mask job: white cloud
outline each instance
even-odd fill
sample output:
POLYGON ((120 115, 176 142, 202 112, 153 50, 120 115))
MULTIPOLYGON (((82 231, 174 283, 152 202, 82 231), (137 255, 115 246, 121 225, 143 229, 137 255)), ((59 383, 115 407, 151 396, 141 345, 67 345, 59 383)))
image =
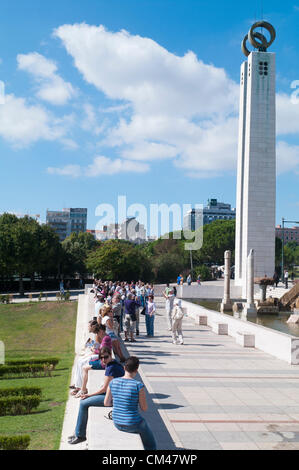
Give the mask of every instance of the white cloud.
MULTIPOLYGON (((114 103, 119 100, 120 105, 113 105, 100 112, 114 112, 118 124, 105 123, 105 137, 101 144, 116 148, 119 156, 137 163, 169 158, 173 160, 175 166, 185 171, 191 177, 213 177, 236 169, 238 138, 239 85, 229 78, 224 70, 213 65, 202 63, 191 50, 181 57, 171 53, 151 39, 130 35, 127 31, 111 32, 101 26, 91 26, 86 24, 62 25, 53 34, 61 39, 68 53, 73 57, 75 65, 86 81, 94 86, 114 103)), ((291 103, 291 95, 277 94, 277 135, 295 134, 299 132, 299 107, 291 103)), ((286 168, 290 170, 298 167, 297 154, 297 147, 279 141, 277 152, 279 172, 286 168), (286 163, 285 154, 290 157, 286 163)), ((91 109, 86 114, 86 126, 96 126, 98 120, 91 109)), ((97 173, 95 161, 87 173, 97 173)), ((103 164, 99 160, 99 169, 103 172, 103 164)), ((114 163, 116 169, 118 164, 114 163)))
POLYGON ((283 141, 279 141, 277 144, 277 173, 279 174, 294 170, 299 168, 299 145, 291 145, 283 141))
POLYGON ((0 106, 0 136, 16 147, 24 147, 36 142, 41 139, 50 141, 62 139, 66 132, 67 122, 67 118, 62 118, 58 119, 54 117, 46 110, 42 106, 34 105, 29 105, 25 99, 16 97, 12 94, 5 96, 5 103, 0 106))
POLYGON ((39 98, 54 105, 64 105, 75 95, 75 91, 73 87, 70 83, 63 80, 57 73, 57 67, 55 63, 36 52, 26 54, 19 54, 17 57, 18 67, 19 69, 27 72, 33 76, 38 86, 36 94, 39 98))
POLYGON ((289 95, 281 93, 277 94, 276 98, 277 114, 277 135, 298 134, 299 132, 299 99, 298 103, 294 103, 292 99, 292 94, 294 90, 290 88, 290 93, 289 95))
POLYGON ((65 176, 70 176, 76 178, 80 176, 93 177, 104 175, 112 175, 120 173, 125 173, 129 172, 142 173, 149 171, 149 165, 142 163, 135 162, 118 158, 119 159, 111 159, 104 156, 98 156, 94 158, 93 163, 84 168, 79 165, 67 165, 62 168, 56 168, 50 167, 47 169, 48 173, 60 175, 65 176))

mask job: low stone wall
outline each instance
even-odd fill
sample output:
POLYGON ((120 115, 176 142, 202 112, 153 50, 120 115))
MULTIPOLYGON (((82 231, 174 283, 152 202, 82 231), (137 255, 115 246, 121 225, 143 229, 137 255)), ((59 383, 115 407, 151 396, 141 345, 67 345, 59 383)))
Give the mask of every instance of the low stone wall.
MULTIPOLYGON (((177 297, 182 298, 180 299, 187 298, 207 299, 222 300, 224 293, 224 287, 223 282, 219 281, 219 285, 203 284, 200 285, 194 284, 190 286, 186 285, 177 286, 177 297)), ((230 295, 231 299, 239 300, 242 299, 242 287, 238 286, 230 286, 230 295)))
POLYGON ((207 316, 207 325, 212 327, 214 323, 220 322, 228 324, 228 335, 237 338, 238 332, 242 331, 255 336, 255 347, 271 355, 294 365, 299 365, 299 338, 283 333, 271 329, 263 326, 254 324, 250 322, 238 319, 231 316, 213 311, 187 301, 182 300, 182 307, 185 308, 188 316, 194 318, 197 324, 199 321, 199 316, 207 316))

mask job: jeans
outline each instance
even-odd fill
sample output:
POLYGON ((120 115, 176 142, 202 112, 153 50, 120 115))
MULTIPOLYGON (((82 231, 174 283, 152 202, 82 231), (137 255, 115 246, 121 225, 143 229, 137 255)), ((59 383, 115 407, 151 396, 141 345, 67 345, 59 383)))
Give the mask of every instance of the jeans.
POLYGON ((147 314, 145 315, 146 327, 147 335, 150 336, 154 336, 154 322, 155 316, 153 315, 151 316, 147 314))
POLYGON ((117 429, 124 432, 134 433, 136 434, 140 434, 143 444, 145 450, 156 450, 156 442, 153 434, 152 431, 145 420, 142 418, 141 422, 136 424, 127 426, 115 423, 114 424, 117 429))
POLYGON ((88 408, 91 406, 95 406, 99 407, 104 405, 105 394, 100 394, 102 395, 97 395, 87 398, 83 400, 80 399, 80 406, 76 424, 75 435, 78 437, 82 438, 86 438, 86 432, 88 417, 88 408))

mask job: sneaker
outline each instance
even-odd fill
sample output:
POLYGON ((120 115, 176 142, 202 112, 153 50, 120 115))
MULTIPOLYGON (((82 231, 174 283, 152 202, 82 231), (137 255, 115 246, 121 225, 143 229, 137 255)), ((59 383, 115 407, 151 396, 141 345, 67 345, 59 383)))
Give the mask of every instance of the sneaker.
POLYGON ((128 340, 131 342, 138 342, 134 339, 130 339, 132 340, 128 340))
POLYGON ((86 438, 80 438, 75 436, 75 438, 73 440, 69 441, 69 444, 76 444, 86 441, 86 438))
POLYGON ((175 340, 173 340, 172 343, 176 345, 179 343, 175 340))
POLYGON ((139 336, 139 330, 136 330, 136 336, 139 336))

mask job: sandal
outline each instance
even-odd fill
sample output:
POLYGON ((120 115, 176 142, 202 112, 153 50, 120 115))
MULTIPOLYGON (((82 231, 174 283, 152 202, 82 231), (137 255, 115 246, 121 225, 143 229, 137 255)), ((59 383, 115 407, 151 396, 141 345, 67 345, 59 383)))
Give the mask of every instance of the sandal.
POLYGON ((75 388, 71 393, 71 395, 76 395, 80 390, 80 388, 75 388))
POLYGON ((88 391, 87 390, 83 392, 81 389, 75 396, 75 398, 79 398, 84 395, 88 393, 88 391))

